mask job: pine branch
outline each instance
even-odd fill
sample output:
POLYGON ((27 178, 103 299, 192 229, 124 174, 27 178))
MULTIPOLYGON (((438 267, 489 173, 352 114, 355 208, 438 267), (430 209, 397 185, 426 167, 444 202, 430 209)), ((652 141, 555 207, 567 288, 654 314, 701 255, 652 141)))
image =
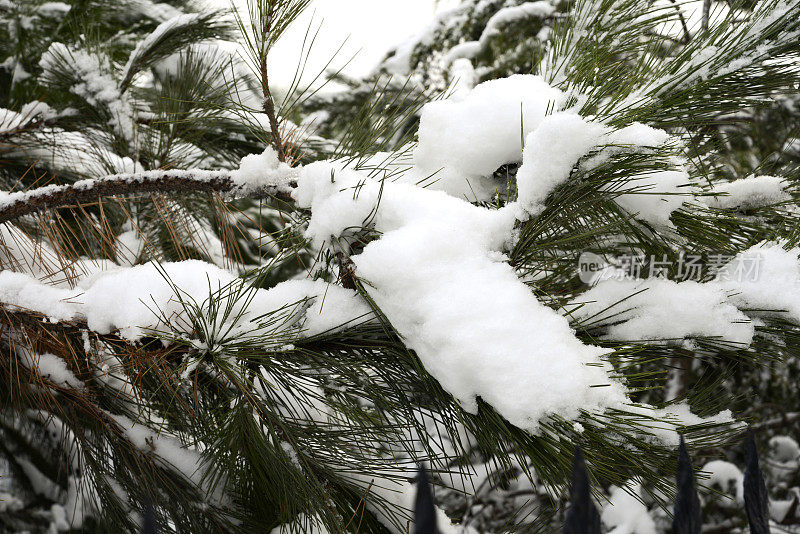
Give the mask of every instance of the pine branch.
MULTIPOLYGON (((48 335, 63 335, 74 336, 77 342, 83 343, 81 337, 84 332, 89 331, 85 321, 80 320, 64 321, 55 321, 49 320, 40 313, 35 312, 11 306, 5 303, 0 303, 0 320, 14 327, 22 327, 39 331, 48 335)), ((93 333, 92 335, 102 342, 117 346, 130 346, 129 342, 114 334, 103 334, 93 333)))

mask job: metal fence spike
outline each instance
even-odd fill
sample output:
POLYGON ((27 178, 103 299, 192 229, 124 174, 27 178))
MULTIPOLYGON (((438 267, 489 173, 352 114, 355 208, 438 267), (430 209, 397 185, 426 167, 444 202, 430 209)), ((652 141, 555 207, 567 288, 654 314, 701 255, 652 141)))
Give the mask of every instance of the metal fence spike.
POLYGON ((589 477, 584 459, 580 448, 576 446, 573 464, 572 483, 570 494, 570 504, 566 514, 563 530, 563 534, 601 534, 600 516, 592 501, 589 477))
POLYGON ((430 483, 426 468, 423 464, 419 470, 417 478, 417 490, 415 502, 414 517, 414 525, 413 534, 438 534, 436 522, 436 512, 430 483))
POLYGON ((770 530, 769 526, 768 497, 762 473, 760 469, 757 448, 752 431, 748 431, 745 441, 745 456, 744 491, 745 508, 749 523, 751 534, 769 534, 770 530))
POLYGON ((157 530, 154 509, 152 504, 148 501, 145 506, 142 529, 141 534, 157 534, 157 530))
POLYGON ((699 499, 696 489, 691 461, 682 435, 680 441, 677 476, 677 492, 674 510, 673 529, 673 534, 700 534, 702 527, 702 516, 699 499))

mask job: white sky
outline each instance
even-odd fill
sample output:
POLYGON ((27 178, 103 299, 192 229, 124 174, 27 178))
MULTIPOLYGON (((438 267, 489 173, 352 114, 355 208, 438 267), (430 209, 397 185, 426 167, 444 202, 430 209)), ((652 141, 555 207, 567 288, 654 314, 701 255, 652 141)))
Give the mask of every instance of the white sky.
POLYGON ((271 77, 279 85, 289 84, 293 76, 300 56, 300 50, 307 27, 312 18, 318 24, 322 21, 322 28, 310 56, 305 77, 306 81, 319 72, 344 40, 349 40, 333 65, 338 68, 357 52, 357 56, 343 72, 356 76, 367 74, 383 56, 388 49, 418 32, 429 24, 435 13, 458 4, 458 0, 397 0, 314 0, 306 12, 293 25, 271 53, 271 77))

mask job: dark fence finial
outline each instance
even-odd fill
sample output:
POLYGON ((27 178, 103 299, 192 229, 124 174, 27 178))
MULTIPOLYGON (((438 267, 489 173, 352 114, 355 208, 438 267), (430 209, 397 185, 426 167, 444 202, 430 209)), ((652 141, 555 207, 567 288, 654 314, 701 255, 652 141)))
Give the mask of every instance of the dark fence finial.
POLYGON ((436 512, 430 483, 426 468, 422 465, 420 466, 417 478, 417 490, 415 502, 414 517, 414 525, 413 534, 438 534, 436 522, 436 512))
POLYGON ((157 534, 157 530, 154 509, 152 503, 148 501, 145 506, 142 529, 141 534, 157 534))
POLYGON ((768 496, 759 463, 757 448, 752 430, 748 430, 745 442, 745 455, 744 492, 745 508, 748 519, 751 534, 769 534, 768 496))
POLYGON ((674 510, 673 529, 673 534, 700 534, 702 527, 702 516, 699 498, 697 493, 691 461, 682 435, 680 439, 677 478, 677 492, 674 510))
POLYGON ((570 494, 570 505, 567 511, 563 530, 563 534, 601 534, 600 516, 591 499, 591 490, 589 478, 584 459, 580 448, 576 446, 573 464, 572 483, 570 494))

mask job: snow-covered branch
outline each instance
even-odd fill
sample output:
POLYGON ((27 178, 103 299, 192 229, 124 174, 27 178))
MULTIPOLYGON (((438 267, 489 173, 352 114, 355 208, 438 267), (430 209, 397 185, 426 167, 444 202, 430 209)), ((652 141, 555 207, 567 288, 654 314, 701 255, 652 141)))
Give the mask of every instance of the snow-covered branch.
POLYGON ((24 192, 7 194, 0 199, 0 223, 7 222, 42 210, 93 202, 99 198, 142 193, 211 192, 254 197, 265 197, 270 196, 292 203, 290 192, 293 186, 289 173, 285 182, 273 182, 261 184, 243 183, 237 179, 237 171, 174 170, 170 171, 150 171, 139 173, 111 175, 100 179, 83 180, 69 185, 51 185, 24 192))

